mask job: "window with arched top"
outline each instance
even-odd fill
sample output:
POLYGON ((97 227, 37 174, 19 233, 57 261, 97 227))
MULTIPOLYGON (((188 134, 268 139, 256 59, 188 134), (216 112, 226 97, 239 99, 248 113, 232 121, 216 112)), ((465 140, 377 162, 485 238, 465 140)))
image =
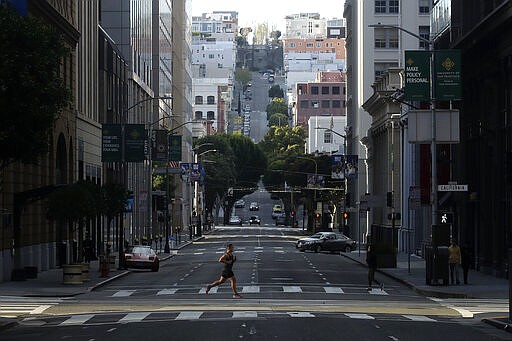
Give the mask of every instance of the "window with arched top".
POLYGON ((215 104, 215 96, 207 96, 207 104, 215 104))
POLYGON ((207 120, 215 120, 215 113, 212 111, 208 111, 207 114, 207 120))
POLYGON ((203 96, 196 96, 195 99, 195 104, 203 104, 203 96))
POLYGON ((201 120, 203 117, 203 112, 201 111, 196 111, 195 114, 195 119, 197 120, 201 120))

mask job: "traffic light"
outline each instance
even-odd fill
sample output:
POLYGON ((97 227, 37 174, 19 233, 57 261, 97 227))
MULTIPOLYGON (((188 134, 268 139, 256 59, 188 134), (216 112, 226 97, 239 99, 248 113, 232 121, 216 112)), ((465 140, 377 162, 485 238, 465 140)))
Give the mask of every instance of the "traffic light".
POLYGON ((320 219, 321 215, 320 213, 316 213, 315 216, 317 219, 320 219))
POLYGON ((291 215, 292 217, 295 216, 295 211, 291 211, 291 215))
POLYGON ((393 207, 393 192, 387 192, 386 199, 387 207, 393 207))
POLYGON ((345 220, 349 218, 349 213, 348 212, 344 212, 343 215, 343 217, 345 220))

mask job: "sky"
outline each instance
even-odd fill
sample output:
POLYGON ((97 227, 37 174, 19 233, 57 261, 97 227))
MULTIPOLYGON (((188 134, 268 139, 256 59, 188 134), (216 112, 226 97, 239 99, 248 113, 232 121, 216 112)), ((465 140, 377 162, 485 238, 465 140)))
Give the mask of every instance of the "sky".
POLYGON ((269 29, 276 29, 281 30, 284 34, 285 24, 284 17, 289 14, 306 13, 311 12, 316 13, 320 13, 321 17, 330 18, 343 18, 344 0, 316 0, 312 1, 290 0, 192 0, 192 15, 199 16, 203 13, 218 11, 237 11, 239 14, 239 27, 252 26, 256 25, 254 24, 268 22, 269 29))

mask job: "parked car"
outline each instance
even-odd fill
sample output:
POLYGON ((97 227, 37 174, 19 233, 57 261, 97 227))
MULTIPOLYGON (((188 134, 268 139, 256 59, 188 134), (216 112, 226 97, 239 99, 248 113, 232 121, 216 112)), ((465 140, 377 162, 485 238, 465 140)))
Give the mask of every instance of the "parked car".
POLYGON ((356 242, 348 237, 342 234, 333 232, 318 232, 309 237, 298 239, 296 246, 300 251, 304 251, 308 250, 316 252, 327 251, 333 252, 337 251, 350 252, 356 249, 356 242))
POLYGON ((277 215, 275 221, 275 226, 284 225, 282 226, 287 226, 287 222, 286 215, 285 213, 281 213, 277 215))
POLYGON ((251 202, 249 209, 251 211, 258 211, 259 209, 259 204, 256 202, 251 202))
POLYGON ((237 208, 241 208, 245 207, 245 201, 241 199, 237 201, 236 201, 234 205, 236 209, 237 208))
POLYGON ((255 224, 260 225, 261 221, 258 216, 251 216, 249 220, 249 224, 251 225, 255 224))
POLYGON ((242 219, 238 216, 231 216, 229 220, 229 224, 232 225, 241 225, 242 223, 242 219))
POLYGON ((152 269, 150 270, 156 273, 159 269, 159 259, 154 250, 150 246, 139 245, 133 246, 127 248, 124 255, 126 268, 152 269))

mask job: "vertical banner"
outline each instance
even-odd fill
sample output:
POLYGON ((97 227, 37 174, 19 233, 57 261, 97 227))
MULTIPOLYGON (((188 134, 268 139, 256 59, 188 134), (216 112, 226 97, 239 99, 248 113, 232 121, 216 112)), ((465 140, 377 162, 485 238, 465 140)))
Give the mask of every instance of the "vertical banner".
POLYGON ((201 175, 200 168, 200 164, 198 163, 191 163, 190 166, 190 181, 192 182, 196 182, 200 181, 201 175))
POLYGON ((405 51, 405 101, 426 101, 430 100, 430 51, 405 51))
POLYGON ((122 126, 119 124, 102 124, 102 162, 122 162, 122 126))
POLYGON ((153 161, 167 161, 168 146, 167 131, 165 130, 153 130, 151 138, 151 155, 153 161))
POLYGON ((333 155, 331 161, 331 179, 336 180, 353 179, 357 178, 358 172, 358 155, 333 155))
POLYGON ((461 83, 461 55, 460 50, 441 50, 435 52, 435 96, 437 100, 462 100, 461 83))
POLYGON ((181 153, 182 149, 182 136, 180 135, 169 135, 169 141, 168 145, 169 155, 169 161, 181 161, 182 155, 181 153))
POLYGON ((124 135, 125 161, 130 162, 143 162, 145 159, 145 145, 146 143, 145 128, 143 124, 125 124, 124 135))

